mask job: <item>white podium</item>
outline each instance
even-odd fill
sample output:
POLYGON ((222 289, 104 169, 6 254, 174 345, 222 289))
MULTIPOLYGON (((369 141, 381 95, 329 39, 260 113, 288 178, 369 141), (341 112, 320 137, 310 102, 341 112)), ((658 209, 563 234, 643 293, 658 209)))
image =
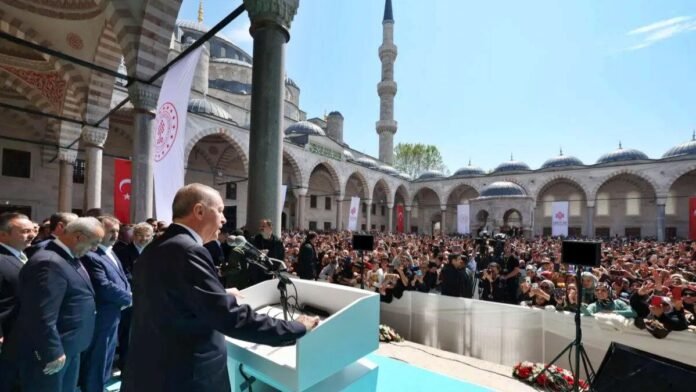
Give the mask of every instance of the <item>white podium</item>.
MULTIPOLYGON (((364 357, 378 349, 379 317, 379 295, 372 292, 334 284, 296 279, 292 279, 297 291, 299 306, 307 305, 327 311, 330 315, 321 321, 318 327, 297 341, 294 346, 274 347, 251 343, 227 337, 228 370, 234 391, 242 391, 241 385, 245 381, 239 371, 239 363, 243 365, 244 373, 257 379, 253 384, 254 392, 278 390, 285 391, 375 391, 378 367, 364 357)), ((282 312, 278 307, 268 308, 281 302, 276 279, 261 283, 241 291, 245 298, 237 299, 239 303, 247 304, 258 311, 282 319, 282 312)), ((295 295, 293 287, 288 285, 288 296, 295 295)))

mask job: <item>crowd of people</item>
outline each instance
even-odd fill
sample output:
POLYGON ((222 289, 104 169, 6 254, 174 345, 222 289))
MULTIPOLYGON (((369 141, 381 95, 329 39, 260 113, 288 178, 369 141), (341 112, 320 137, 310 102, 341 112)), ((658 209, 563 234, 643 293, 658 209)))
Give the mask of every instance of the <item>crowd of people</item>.
MULTIPOLYGON (((211 265, 198 266, 196 270, 211 268, 215 282, 206 281, 234 296, 247 287, 272 277, 235 246, 237 238, 243 237, 267 257, 284 261, 288 272, 302 279, 318 280, 376 291, 384 303, 400 299, 407 290, 575 313, 578 307, 583 315, 611 314, 633 320, 636 327, 648 330, 654 337, 663 338, 671 332, 696 328, 696 240, 669 243, 618 239, 602 242, 600 266, 593 268, 564 264, 560 239, 511 237, 494 239, 477 239, 465 237, 374 233, 374 250, 360 251, 352 248, 352 232, 283 232, 280 237, 274 235, 273 221, 262 219, 253 237, 243 230, 214 232, 223 222, 209 217, 207 241, 190 231, 190 240, 200 242, 211 265), (576 268, 583 268, 580 281, 576 281, 576 268)), ((78 384, 83 392, 102 391, 115 369, 125 369, 132 341, 132 309, 134 294, 134 272, 144 252, 154 247, 166 248, 162 243, 170 236, 186 234, 184 220, 170 224, 152 219, 136 224, 122 224, 115 217, 91 210, 91 216, 79 217, 73 213, 58 212, 40 224, 19 213, 0 214, 0 391, 12 391, 19 379, 46 380, 59 373, 63 390, 70 391, 78 384)), ((22 390, 51 390, 57 384, 52 380, 22 390)), ((201 262, 201 255, 193 255, 181 263, 201 262)), ((157 282, 139 285, 142 293, 157 282)), ((154 278, 145 275, 141 267, 141 282, 154 278)), ((307 331, 313 327, 304 319, 307 331)))

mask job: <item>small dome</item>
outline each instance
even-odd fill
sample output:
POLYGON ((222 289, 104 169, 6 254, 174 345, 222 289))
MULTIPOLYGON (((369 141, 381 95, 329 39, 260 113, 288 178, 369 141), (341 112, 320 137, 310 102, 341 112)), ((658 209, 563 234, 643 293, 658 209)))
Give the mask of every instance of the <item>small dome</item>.
POLYGON ((695 130, 691 141, 686 142, 676 146, 667 151, 661 158, 670 158, 674 157, 692 155, 696 155, 696 132, 695 130))
POLYGON ((480 197, 496 197, 519 196, 525 196, 526 194, 523 188, 516 184, 511 182, 505 181, 497 181, 499 182, 494 182, 483 188, 480 194, 480 197))
POLYGON ((511 155, 510 161, 504 162, 497 166, 493 173, 511 172, 522 171, 531 171, 530 167, 525 163, 520 161, 515 161, 511 155))
POLYGON ((442 178, 445 176, 442 172, 434 170, 430 170, 424 172, 419 175, 417 179, 420 180, 426 180, 433 179, 442 178))
POLYGON ((409 181, 413 179, 412 178, 408 173, 403 172, 399 172, 398 175, 401 178, 409 181))
POLYGON ((228 112, 221 107, 219 105, 204 98, 200 99, 195 99, 191 99, 188 105, 188 111, 192 113, 206 114, 210 115, 226 120, 232 119, 228 112))
POLYGON ((542 164, 541 169, 578 166, 584 166, 583 162, 579 159, 573 156, 564 155, 562 149, 559 155, 555 157, 551 158, 547 160, 542 164))
POLYGON ((285 133, 286 136, 295 135, 305 135, 322 136, 326 136, 325 131, 318 126, 308 121, 299 121, 299 122, 292 124, 286 128, 285 133))
POLYGON ((632 149, 624 149, 621 143, 619 143, 619 148, 611 152, 607 153, 603 155, 598 159, 597 164, 603 164, 608 163, 628 161, 643 160, 649 160, 648 156, 644 153, 638 150, 632 149))
POLYGON ((329 118, 330 117, 336 116, 337 117, 343 118, 343 115, 338 111, 333 111, 328 114, 329 118))
POLYGON ((389 165, 380 165, 378 169, 383 172, 393 175, 397 175, 399 174, 398 170, 393 167, 389 165))
POLYGON ((350 150, 344 149, 343 154, 345 159, 351 161, 349 160, 354 160, 354 156, 350 150))
POLYGON ((378 165, 377 164, 375 160, 365 157, 361 157, 355 160, 358 164, 372 168, 377 168, 378 165))
POLYGON ((453 177, 462 176, 480 176, 485 175, 485 173, 483 169, 477 166, 473 166, 472 167, 471 162, 470 160, 468 166, 464 167, 461 168, 454 172, 455 173, 451 176, 453 177))

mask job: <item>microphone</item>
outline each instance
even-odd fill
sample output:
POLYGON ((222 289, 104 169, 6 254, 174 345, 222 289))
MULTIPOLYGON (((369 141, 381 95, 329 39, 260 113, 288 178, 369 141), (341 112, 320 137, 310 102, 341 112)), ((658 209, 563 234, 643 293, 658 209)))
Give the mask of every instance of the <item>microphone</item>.
POLYGON ((280 263, 280 265, 284 267, 284 263, 280 260, 270 258, 258 249, 252 244, 248 242, 244 236, 230 236, 227 240, 227 244, 233 247, 233 251, 241 254, 251 262, 269 272, 273 271, 277 269, 274 263, 280 263))

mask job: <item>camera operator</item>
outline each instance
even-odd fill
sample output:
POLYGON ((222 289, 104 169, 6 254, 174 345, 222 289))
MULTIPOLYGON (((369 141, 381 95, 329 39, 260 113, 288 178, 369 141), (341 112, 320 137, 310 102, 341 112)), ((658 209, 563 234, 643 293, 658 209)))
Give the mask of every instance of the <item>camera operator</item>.
POLYGON ((483 291, 481 297, 482 300, 504 303, 506 298, 505 281, 501 279, 499 275, 500 271, 500 267, 497 263, 493 262, 489 264, 487 269, 482 272, 482 279, 481 283, 483 287, 483 291))
POLYGON ((512 250, 512 246, 510 243, 506 243, 504 249, 504 253, 502 261, 502 275, 501 277, 505 282, 506 293, 504 302, 512 304, 516 304, 517 300, 519 281, 520 273, 519 260, 512 250))

